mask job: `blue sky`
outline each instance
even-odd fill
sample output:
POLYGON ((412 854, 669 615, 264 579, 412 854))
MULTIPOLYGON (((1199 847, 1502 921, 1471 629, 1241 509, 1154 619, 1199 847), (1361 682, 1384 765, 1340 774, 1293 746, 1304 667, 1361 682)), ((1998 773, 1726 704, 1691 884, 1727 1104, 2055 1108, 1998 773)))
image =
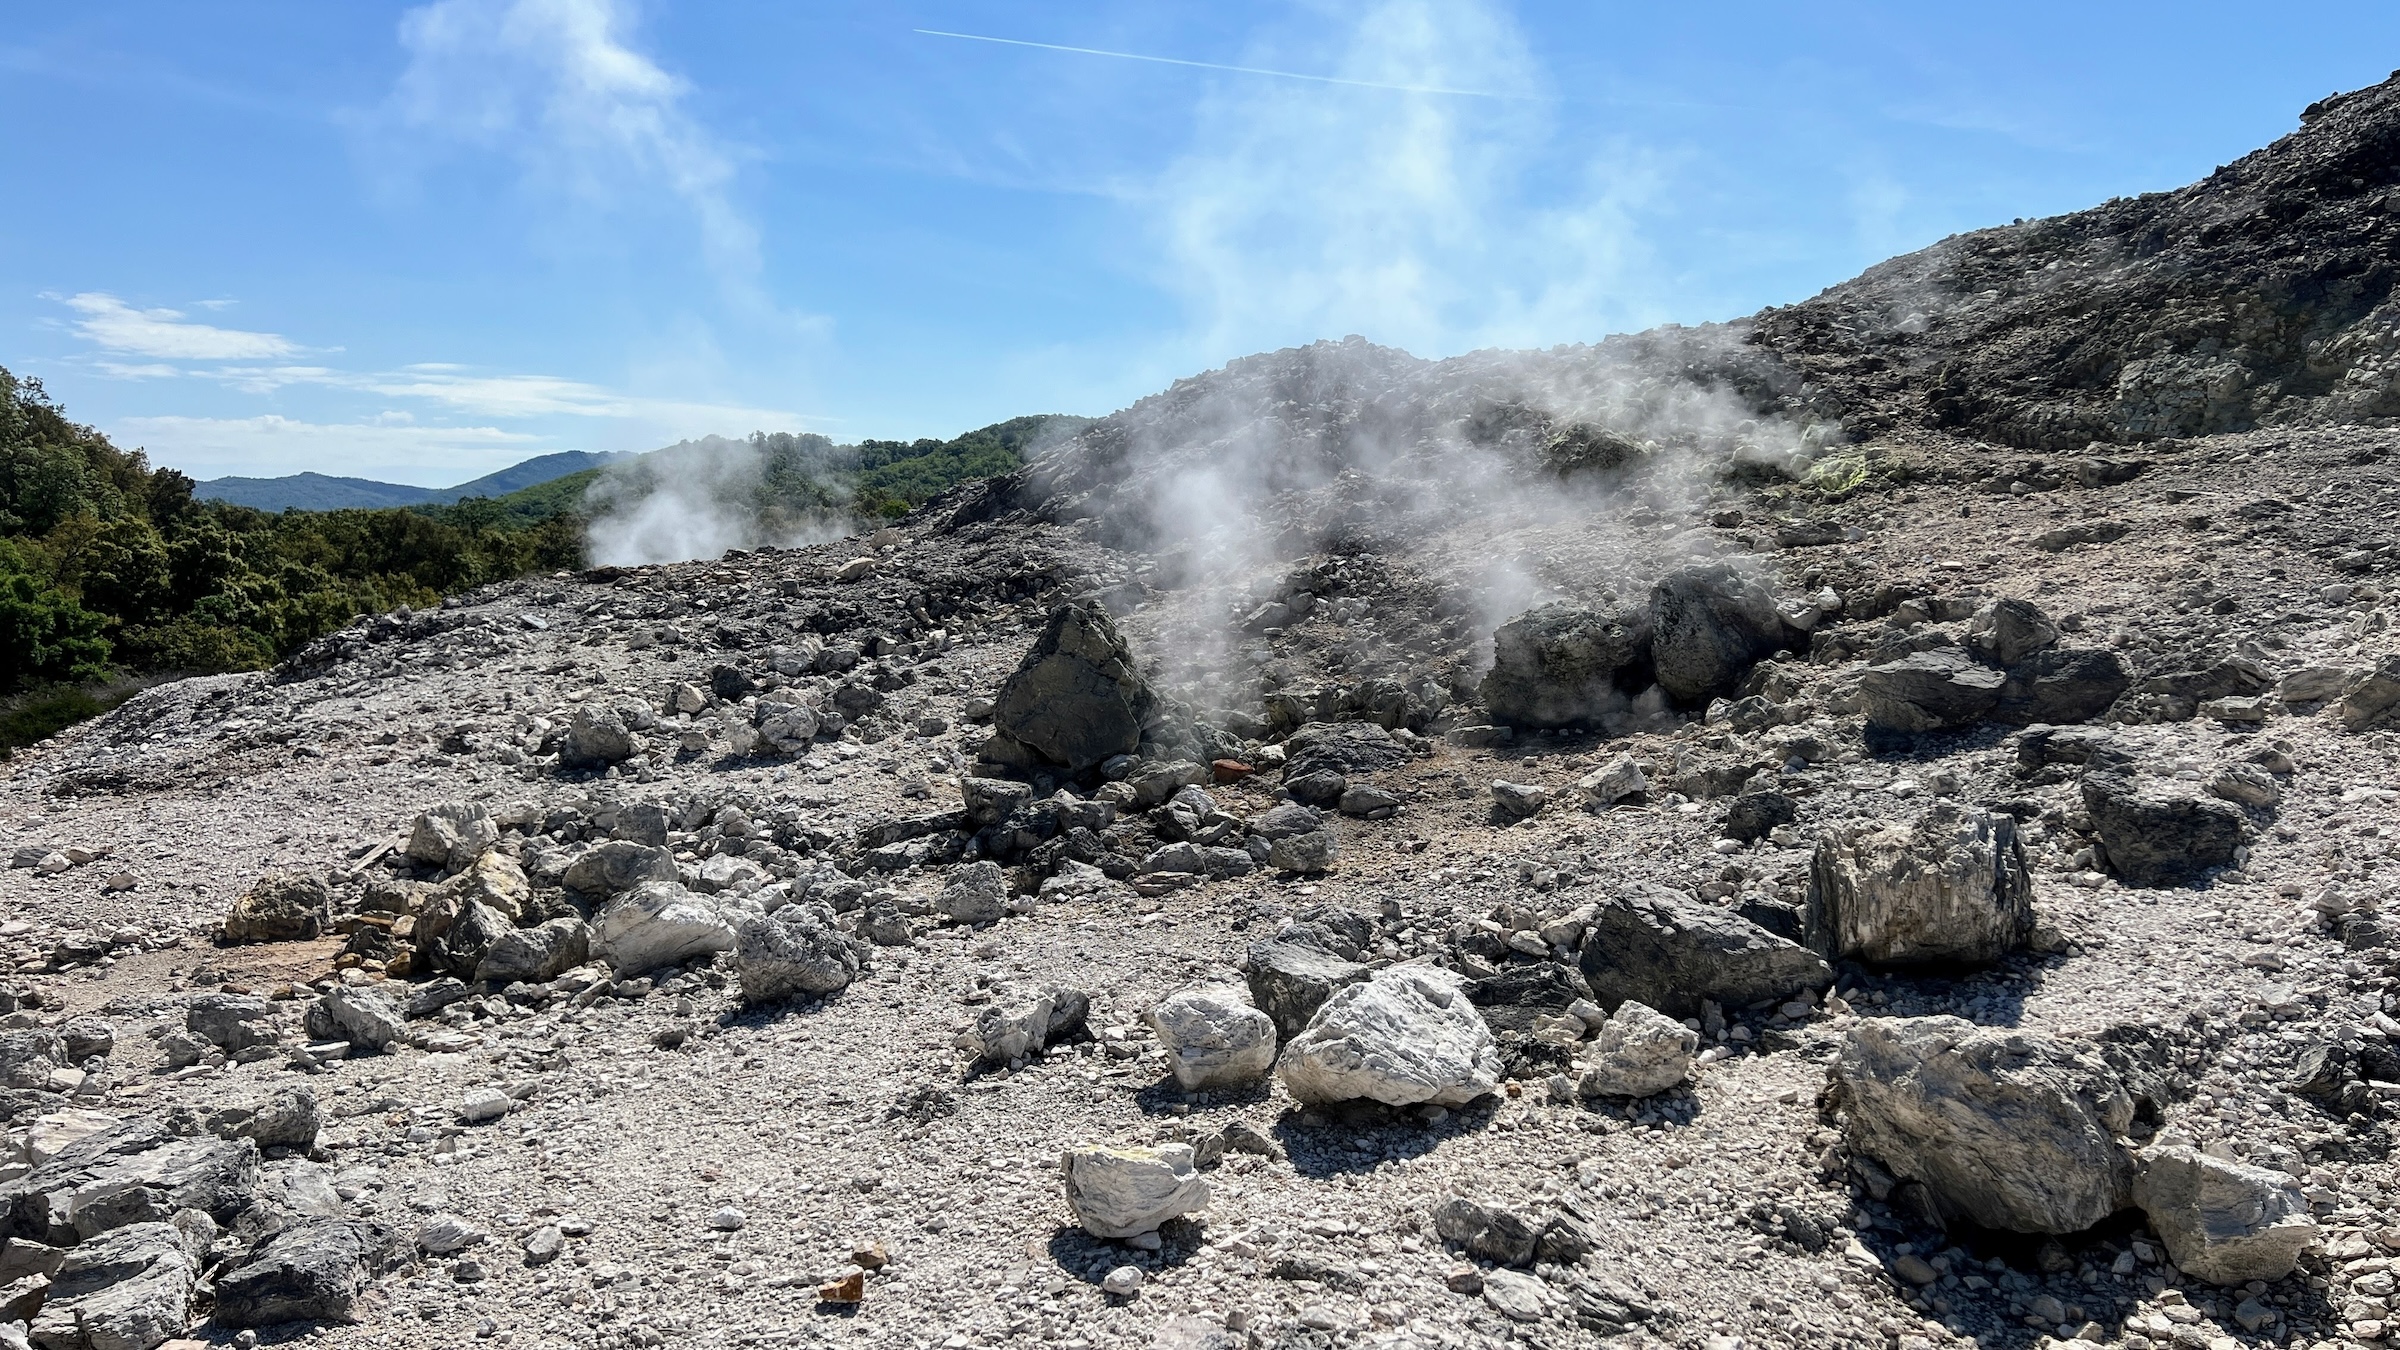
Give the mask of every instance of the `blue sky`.
POLYGON ((42 378, 75 416, 198 476, 322 471, 440 485, 553 449, 645 449, 690 435, 807 428, 840 438, 942 436, 1027 411, 1103 412, 1240 354, 1354 332, 1426 355, 1587 340, 1664 321, 1705 322, 1803 298, 1877 260, 1962 230, 2181 184, 2290 130, 2308 100, 2383 79, 2400 60, 2400 5, 2324 3, 2295 12, 2254 4, 1636 4, 1482 0, 1205 4, 908 0, 881 4, 451 0, 423 4, 124 3, 15 7, 0 44, 0 102, 11 203, 0 215, 0 365, 42 378))

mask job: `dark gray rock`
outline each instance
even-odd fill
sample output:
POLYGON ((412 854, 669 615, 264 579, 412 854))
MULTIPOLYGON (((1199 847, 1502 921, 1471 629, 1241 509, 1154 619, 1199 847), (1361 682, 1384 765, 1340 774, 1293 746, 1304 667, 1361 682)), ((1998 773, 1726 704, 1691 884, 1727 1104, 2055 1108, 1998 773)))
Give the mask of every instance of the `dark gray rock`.
POLYGON ((54 1245, 69 1245, 130 1223, 166 1223, 178 1210, 198 1209, 220 1222, 230 1221, 249 1201, 259 1175, 259 1153, 251 1141, 176 1136, 157 1118, 139 1117, 69 1144, 52 1159, 12 1182, 0 1183, 0 1236, 26 1238, 54 1245))
POLYGON ((1329 769, 1320 768, 1295 776, 1287 774, 1284 781, 1284 788, 1295 801, 1313 806, 1324 806, 1339 802, 1349 785, 1344 776, 1329 769))
POLYGON ((1767 586, 1723 563, 1681 568, 1655 582, 1649 597, 1650 646, 1658 684, 1676 698, 1690 704, 1731 689, 1760 657, 1785 645, 1788 631, 1767 586))
POLYGON ((309 1218, 284 1227, 235 1268, 216 1277, 215 1321, 230 1327, 255 1327, 298 1321, 353 1323, 360 1321, 373 1280, 401 1266, 407 1251, 400 1234, 389 1226, 368 1220, 341 1218, 309 1218))
POLYGON ((1089 770, 1115 755, 1135 753, 1156 700, 1105 610, 1096 604, 1070 603, 1055 608, 1044 631, 994 700, 994 734, 1036 753, 1042 759, 1079 771, 1089 770))
POLYGON ((276 1005, 264 998, 216 992, 196 995, 187 1007, 185 1025, 191 1033, 230 1053, 272 1039, 276 1005))
POLYGON ((1975 616, 1967 645, 1979 657, 1997 666, 2009 667, 2055 644, 2060 636, 2059 628, 2037 607, 2027 600, 2011 598, 1996 601, 1975 616))
POLYGON ((628 759, 636 752, 634 736, 615 709, 587 704, 578 708, 572 717, 560 754, 562 764, 577 767, 601 767, 628 759))
POLYGON ((1595 608, 1560 602, 1540 606, 1504 623, 1494 634, 1494 666, 1481 683, 1480 696, 1493 720, 1515 726, 1554 727, 1593 723, 1626 703, 1617 681, 1642 669, 1649 662, 1649 613, 1638 609, 1595 608))
POLYGON ((563 916, 529 928, 512 929, 498 936, 485 949, 474 973, 477 981, 504 985, 517 982, 544 983, 589 959, 589 928, 579 917, 563 916))
POLYGON ((1254 1004, 1274 1021, 1280 1040, 1287 1042, 1307 1028, 1311 1018, 1336 989, 1364 980, 1370 972, 1366 966, 1298 940, 1279 938, 1254 944, 1250 947, 1247 980, 1254 1004))
POLYGON ((52 1072, 72 1065, 64 1039, 52 1029, 35 1027, 0 1033, 0 1087, 30 1090, 44 1088, 52 1072))
POLYGON ((1436 1232, 1445 1241, 1457 1244, 1472 1256, 1504 1266, 1521 1267, 1532 1263, 1542 1227, 1511 1209, 1455 1196, 1437 1206, 1433 1215, 1436 1232))
POLYGON ((565 871, 562 882, 566 889, 601 898, 629 891, 649 882, 680 883, 673 855, 664 848, 628 841, 610 840, 578 855, 565 871))
POLYGON ((2110 871, 2127 884, 2144 887, 2170 885, 2207 870, 2229 866, 2248 835, 2249 823, 2241 808, 2209 794, 2201 784, 2154 777, 2143 772, 2131 753, 2110 744, 2094 751, 2084 770, 2080 791, 2110 871))
POLYGON ((1913 735, 1974 725, 1994 709, 2007 677, 2000 671, 1978 664, 1962 649, 1946 647, 1911 655, 1890 663, 1869 667, 1861 677, 1862 703, 1870 728, 1913 735))
POLYGON ((2120 656, 2111 650, 2083 648, 2050 648, 2012 666, 1989 715, 1995 720, 2023 725, 2047 723, 2057 725, 2082 723, 2102 714, 2132 686, 2132 677, 2120 656))
POLYGON ((247 1139, 263 1148, 277 1147, 304 1151, 314 1147, 321 1125, 320 1108, 313 1090, 302 1085, 278 1089, 257 1105, 219 1107, 209 1113, 204 1122, 211 1133, 225 1139, 247 1139))
POLYGON ((800 996, 820 997, 846 987, 856 977, 868 953, 868 947, 840 932, 831 910, 815 905, 793 904, 768 915, 748 915, 735 922, 732 962, 745 1004, 758 1005, 800 996))
POLYGON ((1747 843, 1763 838, 1776 827, 1794 822, 1797 818, 1797 805, 1793 798, 1781 792, 1765 791, 1748 793, 1737 797, 1729 808, 1723 830, 1724 836, 1747 843))
POLYGON ((1316 831, 1324 825, 1324 817, 1320 812, 1306 805, 1287 803, 1261 813, 1250 820, 1249 829, 1252 834, 1271 841, 1316 831))
POLYGON ((1823 959, 1803 946, 1774 935, 1731 912, 1711 907, 1666 887, 1642 884, 1630 893, 1601 900, 1586 931, 1579 964, 1597 1003, 1611 1011, 1629 998, 1675 1017, 1696 1016, 1704 998, 1730 1008, 1783 997, 1828 984, 1832 973, 1823 959))
POLYGON ((1284 743, 1286 754, 1284 777, 1287 783, 1296 777, 1325 770, 1349 779, 1406 764, 1413 755, 1385 727, 1373 722, 1347 722, 1311 722, 1300 727, 1284 743))
POLYGON ((199 1273, 199 1262, 188 1237, 170 1222, 154 1221, 127 1225, 102 1234, 68 1252, 52 1280, 47 1299, 27 1330, 33 1343, 45 1350, 147 1350, 183 1333, 189 1324, 199 1273))
POLYGON ((69 1019, 57 1029, 69 1059, 78 1063, 97 1057, 105 1057, 114 1052, 116 1038, 114 1026, 103 1018, 92 1016, 80 1016, 69 1019))

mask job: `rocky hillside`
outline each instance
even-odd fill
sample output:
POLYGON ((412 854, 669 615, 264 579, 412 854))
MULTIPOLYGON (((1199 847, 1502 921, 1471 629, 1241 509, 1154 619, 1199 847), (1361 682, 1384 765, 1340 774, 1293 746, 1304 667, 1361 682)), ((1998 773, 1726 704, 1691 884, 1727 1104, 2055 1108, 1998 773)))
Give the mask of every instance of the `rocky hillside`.
MULTIPOLYGON (((1784 1347, 2379 1345, 2398 1316, 2400 984, 2386 902, 2400 850, 2399 432, 2332 394, 2367 378, 2355 359, 2316 392, 2253 393, 2246 422, 2051 440, 1937 423, 1918 386, 1788 337, 1782 310, 1742 326, 1433 363, 1351 342, 1246 359, 1079 430, 1064 446, 865 538, 513 581, 351 624, 273 671, 167 684, 14 760, 0 820, 0 1342, 66 1350, 307 1338, 315 1345, 1569 1346, 1784 1347)), ((1953 384, 2105 419, 2089 370, 1931 322, 1953 384)), ((2253 184, 2371 140, 2385 88, 2339 102, 2242 169, 2253 184)), ((2291 255, 2169 233, 2197 315, 2291 255)), ((2082 334, 2147 331, 2171 308, 2130 292, 2082 334)), ((2193 212, 2207 184, 2141 209, 2193 212)))

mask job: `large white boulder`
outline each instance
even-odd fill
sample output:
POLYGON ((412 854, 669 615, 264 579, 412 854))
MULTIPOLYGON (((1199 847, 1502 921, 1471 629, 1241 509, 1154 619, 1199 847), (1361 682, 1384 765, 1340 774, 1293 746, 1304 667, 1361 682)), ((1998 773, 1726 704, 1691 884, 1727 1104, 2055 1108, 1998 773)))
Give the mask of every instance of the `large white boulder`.
POLYGON ((1479 1011, 1468 1001, 1457 976, 1437 967, 1413 964, 1386 968, 1364 982, 1337 989, 1318 1010, 1307 1029, 1285 1046, 1276 1069, 1290 1095, 1306 1104, 1367 1098, 1390 1105, 1432 1104, 1455 1107, 1494 1090, 1501 1076, 1502 1062, 1494 1037, 1479 1011))
POLYGON ((1590 1065, 1580 1085, 1583 1093, 1590 1096, 1648 1097, 1680 1085, 1690 1072, 1698 1045, 1698 1034, 1680 1022, 1638 1002, 1627 999, 1600 1028, 1590 1065))
POLYGON ((1194 1149, 1181 1143, 1158 1146, 1122 1148, 1088 1145, 1069 1150, 1061 1157, 1067 1202, 1085 1231, 1095 1237, 1121 1239, 1152 1232, 1168 1220, 1203 1209, 1211 1198, 1209 1184, 1194 1171, 1194 1149))
POLYGON ((620 978, 733 948, 734 931, 715 904, 671 882, 648 881, 609 904, 593 923, 591 949, 620 978))
POLYGON ((1238 987, 1202 984, 1173 993, 1149 1010, 1148 1020, 1158 1036, 1178 1084, 1187 1091, 1245 1086, 1265 1076, 1273 1067, 1277 1045, 1275 1025, 1238 987))

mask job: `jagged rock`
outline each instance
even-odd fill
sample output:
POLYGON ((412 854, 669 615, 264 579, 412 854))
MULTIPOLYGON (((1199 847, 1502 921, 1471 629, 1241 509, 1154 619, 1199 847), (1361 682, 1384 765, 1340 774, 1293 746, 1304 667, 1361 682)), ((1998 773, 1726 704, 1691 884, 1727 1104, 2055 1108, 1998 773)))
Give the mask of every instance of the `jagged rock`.
POLYGON ((2021 725, 2044 724, 2067 725, 2085 722, 2103 713, 2132 687, 2132 676, 2116 651, 2088 648, 2050 648, 2011 666, 1989 715, 1994 720, 2021 725))
POLYGON ((228 1221, 248 1203, 259 1177, 259 1153, 251 1141, 176 1136, 157 1118, 138 1117, 69 1144, 53 1158, 14 1181, 0 1183, 0 1237, 20 1237, 55 1245, 70 1245, 126 1224, 169 1221, 178 1210, 199 1209, 220 1222, 228 1221))
POLYGON ((233 903, 221 931, 225 942, 242 943, 310 940, 319 936, 331 899, 321 879, 297 873, 276 873, 263 876, 233 903))
POLYGON ((1436 1232, 1445 1242, 1456 1243, 1473 1256, 1510 1268, 1531 1265, 1542 1229, 1539 1225, 1509 1208, 1454 1196, 1442 1202, 1432 1211, 1436 1232))
POLYGON ((1366 966, 1306 941, 1279 938, 1253 944, 1248 954, 1247 983, 1254 1006, 1271 1020, 1280 1039, 1287 1042, 1307 1028, 1314 1015, 1335 990, 1365 979, 1369 973, 1366 966))
POLYGON ((1658 685, 1675 698, 1691 704, 1732 688, 1758 659, 1786 643, 1786 626, 1767 587, 1724 563, 1682 568, 1667 574, 1652 586, 1649 599, 1650 646, 1658 685))
POLYGON ((265 998, 217 992, 200 994, 193 997, 186 1009, 185 1027, 194 1035, 230 1053, 274 1039, 275 1004, 265 998))
POLYGON ((583 920, 572 916, 564 916, 530 928, 509 929, 486 947, 475 971, 476 981, 504 985, 515 982, 544 983, 587 960, 591 935, 583 920))
POLYGON ((2120 879, 2133 886, 2168 885, 2207 869, 2229 866, 2246 838, 2248 822, 2239 807, 2206 793, 2202 786, 2177 779, 2159 779, 2143 773, 2131 754, 2111 745, 2093 749, 2081 780, 2081 794, 2109 867, 2120 879))
POLYGON ((1590 1066, 1579 1086, 1584 1096, 1646 1097, 1672 1089, 1688 1078, 1698 1046, 1698 1032, 1634 1000, 1625 1000, 1599 1029, 1590 1066))
POLYGON ((1314 721, 1302 725, 1284 741, 1286 781, 1315 772, 1330 772, 1348 779, 1406 764, 1411 752, 1381 724, 1360 721, 1332 722, 1314 721))
POLYGON ((103 1234, 68 1252, 52 1281, 45 1303, 27 1330, 30 1340, 41 1350, 147 1350, 183 1333, 188 1326, 199 1275, 199 1262, 189 1239, 173 1224, 161 1221, 129 1224, 103 1234))
POLYGON ((973 926, 994 923, 1006 914, 1008 897, 1006 874, 997 863, 982 861, 953 869, 935 900, 935 909, 954 924, 973 926))
POLYGON ((2400 712, 2400 655, 2387 655, 2371 670, 2349 687, 2340 704, 2340 714, 2344 727, 2353 732, 2390 724, 2400 712))
POLYGON ((1034 789, 1028 784, 1002 779, 967 777, 960 784, 964 808, 969 821, 980 828, 999 824, 1034 800, 1034 789))
POLYGON ((1088 994, 1069 986, 1055 985, 1033 989, 998 991, 955 1042, 979 1065, 1002 1066, 1060 1042, 1084 1030, 1090 1004, 1088 994))
POLYGON ((1278 1057, 1277 1072, 1288 1092, 1303 1104, 1368 1099, 1391 1105, 1432 1104, 1455 1107, 1493 1090, 1501 1077, 1501 1057, 1490 1030, 1454 975, 1435 966, 1394 966, 1333 992, 1302 1033, 1292 1039, 1278 1057))
POLYGON ((518 931, 505 912, 476 900, 445 892, 433 896, 419 912, 415 937, 419 949, 416 967, 425 972, 440 971, 463 978, 475 977, 488 952, 518 931))
POLYGON ((1776 827, 1793 823, 1797 818, 1797 804, 1788 794, 1774 791, 1761 791, 1739 794, 1728 809, 1723 831, 1725 837, 1748 843, 1764 838, 1776 827))
POLYGON ((1703 998, 1731 1008, 1792 995, 1830 983, 1831 970, 1815 952, 1768 932, 1733 913, 1702 904, 1666 887, 1643 884, 1630 893, 1598 901, 1583 940, 1580 965, 1596 1002, 1612 1011, 1628 998, 1677 1017, 1698 1015, 1703 998))
POLYGON ((69 1060, 78 1063, 96 1057, 105 1057, 113 1053, 116 1043, 115 1026, 100 1017, 81 1016, 70 1019, 59 1026, 58 1031, 69 1060))
POLYGON ((679 884, 679 875, 673 855, 662 847, 612 840, 598 845, 576 857, 563 874, 562 883, 566 889, 592 896, 611 896, 630 891, 649 883, 679 884))
POLYGON ((1062 1167, 1067 1203, 1082 1228, 1095 1238, 1122 1239, 1156 1231, 1166 1221, 1204 1209, 1210 1198, 1209 1184, 1194 1171, 1194 1151, 1189 1144, 1173 1143, 1153 1148, 1086 1145, 1062 1154, 1062 1167))
POLYGON ((438 804, 417 816, 405 851, 411 859, 426 866, 454 870, 466 867, 499 840, 499 829, 482 803, 458 801, 438 804))
POLYGON ((1910 826, 1869 819, 1839 822, 1821 834, 1812 860, 1805 931, 1809 945, 1828 959, 1855 959, 1877 965, 1937 962, 1987 964, 2024 945, 2033 928, 2032 882, 2013 819, 1940 800, 1910 826))
POLYGON ((634 756, 637 748, 633 734, 615 709, 584 704, 573 714, 560 754, 560 763, 572 767, 596 767, 617 763, 634 756))
POLYGON ((1317 769, 1297 776, 1286 773, 1284 781, 1284 789, 1294 801, 1320 807, 1337 803, 1350 786, 1345 776, 1328 769, 1317 769))
POLYGON ((1640 765, 1629 756, 1620 756, 1577 781, 1577 787, 1589 806, 1606 807, 1629 799, 1646 795, 1650 785, 1640 765))
POLYGON ((715 905, 672 882, 648 881, 607 905, 592 924, 591 955, 606 962, 620 979, 730 949, 734 942, 733 930, 715 905))
POLYGON ((1271 841, 1266 861, 1268 866, 1281 871, 1304 874, 1320 873, 1330 868, 1338 856, 1338 838, 1331 828, 1321 828, 1304 833, 1289 835, 1271 841))
POLYGON ((318 1006, 337 1033, 359 1050, 380 1051, 393 1044, 406 1042, 405 1014, 391 997, 379 989, 367 986, 338 985, 320 999, 318 1006))
POLYGON ((2025 599, 2000 599, 1978 611, 1971 621, 1967 644, 1977 655, 1997 666, 2009 667, 2057 643, 2061 630, 2037 607, 2025 599))
POLYGON ((458 874, 445 881, 428 904, 447 898, 457 905, 480 904, 493 910, 511 925, 523 922, 534 916, 531 882, 517 860, 497 851, 486 851, 468 862, 458 874))
POLYGON ((814 904, 793 904, 766 915, 747 915, 735 925, 732 962, 744 1002, 754 1005, 775 1002, 798 995, 821 996, 848 986, 861 968, 866 948, 837 929, 832 911, 814 904))
POLYGON ((2123 1082, 2097 1058, 2053 1037, 2026 1031, 1982 1029, 1958 1017, 1869 1018, 1852 1025, 1832 1075, 1846 1107, 1846 1137, 1853 1152, 1875 1160, 1897 1177, 1922 1183, 1943 1213, 1962 1215, 1986 1227, 2026 1233, 2077 1233, 2109 1217, 2130 1201, 2133 1169, 2117 1138, 2132 1123, 2137 1105, 2123 1082))
POLYGON ((2293 1273, 2300 1253, 2315 1241, 2320 1231, 2297 1181, 2283 1173, 2223 1160, 2184 1146, 2156 1146, 2142 1153, 2132 1184, 2132 1202, 2142 1209, 2178 1267, 2186 1273, 2222 1285, 2241 1285, 2252 1280, 2277 1281, 2293 1273))
POLYGON ((303 1085, 278 1089, 257 1105, 221 1107, 209 1113, 204 1122, 209 1131, 221 1138, 250 1140, 261 1148, 278 1147, 303 1151, 314 1147, 321 1125, 321 1113, 314 1091, 303 1085))
POLYGON ((1994 709, 2007 678, 2003 672, 1976 663, 1966 652, 1950 646, 1908 655, 1899 660, 1869 667, 1860 678, 1862 707, 1871 728, 1911 734, 1953 729, 1974 724, 1994 709))
POLYGON ((1054 609, 1045 630, 994 699, 993 722, 996 736, 1032 751, 1042 759, 1082 772, 1113 756, 1138 751, 1145 722, 1156 703, 1128 648, 1104 609, 1095 604, 1069 603, 1054 609))
POLYGON ((386 1224, 364 1219, 307 1217, 282 1229, 240 1263, 216 1278, 215 1321, 230 1327, 256 1327, 296 1321, 351 1323, 360 1321, 373 1280, 399 1267, 407 1254, 400 1234, 386 1224))
POLYGON ((1494 720, 1515 726, 1556 727, 1592 723, 1625 705, 1625 696, 1617 688, 1618 673, 1638 669, 1647 659, 1650 639, 1648 614, 1640 610, 1597 609, 1559 601, 1537 607, 1504 623, 1494 634, 1494 663, 1478 694, 1494 720))
POLYGON ((1255 1007, 1241 990, 1228 986, 1198 986, 1173 993, 1151 1008, 1146 1016, 1166 1053, 1170 1070, 1184 1091, 1198 1091, 1245 1086, 1264 1077, 1273 1067, 1278 1040, 1274 1021, 1255 1007))
POLYGON ((1505 780, 1495 780, 1489 786, 1495 805, 1505 818, 1512 821, 1527 819, 1543 810, 1549 804, 1550 796, 1548 789, 1539 785, 1517 783, 1505 780))

